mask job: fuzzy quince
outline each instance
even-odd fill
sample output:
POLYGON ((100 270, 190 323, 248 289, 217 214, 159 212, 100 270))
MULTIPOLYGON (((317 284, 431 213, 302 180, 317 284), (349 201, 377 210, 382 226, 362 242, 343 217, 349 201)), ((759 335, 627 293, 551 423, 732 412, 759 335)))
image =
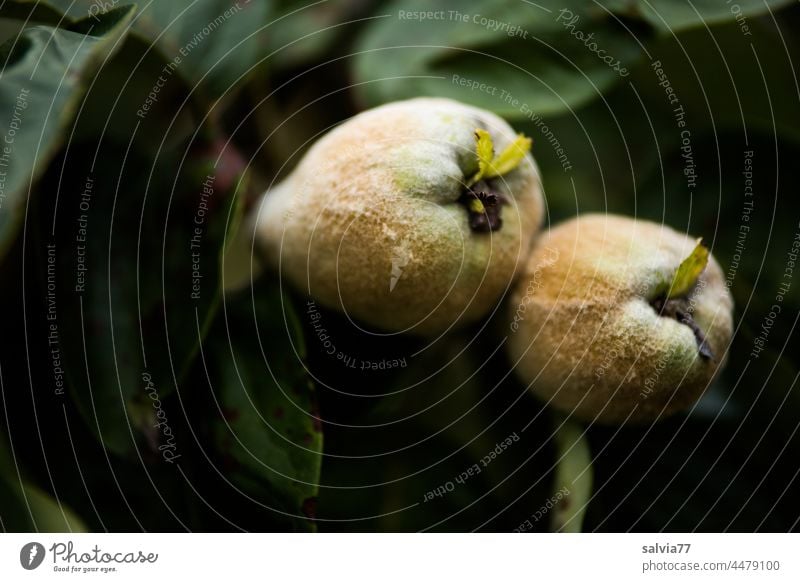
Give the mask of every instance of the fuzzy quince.
POLYGON ((535 393, 554 407, 583 419, 611 423, 655 420, 691 405, 702 393, 723 364, 732 333, 732 300, 719 265, 700 243, 663 225, 624 217, 595 214, 572 219, 539 238, 512 296, 512 332, 507 346, 517 371, 535 393))
POLYGON ((381 330, 429 335, 477 320, 495 307, 525 261, 544 211, 538 170, 529 152, 530 140, 514 133, 509 125, 494 114, 447 99, 421 98, 384 105, 353 117, 316 142, 285 181, 266 193, 257 218, 256 235, 261 249, 291 283, 327 307, 339 309, 356 319, 381 330))

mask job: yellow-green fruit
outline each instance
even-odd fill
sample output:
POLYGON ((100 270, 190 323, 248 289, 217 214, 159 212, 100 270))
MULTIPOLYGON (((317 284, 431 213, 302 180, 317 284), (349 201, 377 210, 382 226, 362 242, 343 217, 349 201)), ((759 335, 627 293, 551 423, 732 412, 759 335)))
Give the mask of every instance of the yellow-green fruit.
POLYGON ((470 207, 463 198, 468 179, 477 172, 476 129, 488 130, 498 153, 517 137, 510 126, 494 114, 446 99, 421 98, 384 105, 355 116, 316 142, 285 181, 265 194, 257 220, 257 240, 270 261, 280 265, 283 275, 299 289, 326 306, 340 310, 376 329, 426 334, 442 333, 452 326, 475 321, 494 308, 527 258, 544 212, 538 169, 529 153, 515 169, 479 185, 495 193, 502 225, 491 231, 475 230, 470 224, 470 207))
POLYGON ((669 288, 679 266, 692 252, 698 242, 663 225, 641 220, 599 214, 580 217, 561 224, 540 237, 512 294, 509 351, 517 372, 533 391, 549 404, 580 419, 611 423, 652 421, 685 408, 697 400, 722 364, 732 335, 732 300, 718 263, 712 257, 688 294, 665 301, 665 288, 669 288))

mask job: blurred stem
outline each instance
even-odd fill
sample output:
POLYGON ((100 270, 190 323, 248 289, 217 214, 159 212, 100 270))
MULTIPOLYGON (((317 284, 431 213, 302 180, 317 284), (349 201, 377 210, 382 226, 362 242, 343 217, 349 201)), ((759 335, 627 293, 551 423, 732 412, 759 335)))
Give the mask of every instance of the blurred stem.
MULTIPOLYGON (((556 470, 553 499, 557 501, 552 511, 551 530, 555 532, 577 533, 582 531, 583 520, 593 487, 593 473, 591 452, 583 427, 569 420, 564 420, 556 429, 554 437, 558 464, 556 470)), ((556 422, 561 422, 560 417, 556 422)))
POLYGON ((222 285, 225 293, 231 293, 247 287, 260 275, 267 260, 262 256, 260 246, 254 240, 257 216, 260 203, 254 205, 247 214, 243 214, 230 229, 222 257, 222 285))
POLYGON ((254 116, 258 134, 262 141, 261 155, 269 165, 269 167, 279 168, 292 153, 296 151, 298 144, 286 138, 287 132, 280 129, 287 118, 286 112, 280 109, 276 96, 264 97, 270 93, 270 88, 267 82, 266 76, 261 76, 258 81, 251 83, 249 89, 255 111, 254 116))
MULTIPOLYGON (((448 394, 430 391, 430 395, 438 400, 446 395, 449 406, 461 411, 465 411, 461 418, 441 435, 458 448, 464 447, 468 455, 476 461, 484 456, 495 444, 485 423, 475 413, 475 406, 485 394, 487 387, 482 381, 482 373, 478 369, 482 363, 476 354, 474 345, 468 346, 471 337, 462 333, 452 333, 444 340, 437 342, 439 350, 435 352, 429 350, 427 355, 432 355, 431 361, 432 365, 440 366, 442 361, 447 363, 448 382, 444 385, 448 394)), ((429 422, 429 427, 438 431, 441 427, 438 415, 424 415, 423 419, 429 422)))

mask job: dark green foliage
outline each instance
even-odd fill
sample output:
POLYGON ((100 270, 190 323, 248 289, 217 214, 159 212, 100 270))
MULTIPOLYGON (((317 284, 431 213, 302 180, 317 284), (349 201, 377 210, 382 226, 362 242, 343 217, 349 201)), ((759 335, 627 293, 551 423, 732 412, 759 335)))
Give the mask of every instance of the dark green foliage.
MULTIPOLYGON (((795 160, 800 151, 800 96, 797 77, 799 8, 786 1, 738 0, 736 14, 727 2, 661 0, 436 2, 416 0, 349 2, 158 0, 137 3, 60 0, 3 2, 0 11, 0 303, 4 347, 0 355, 0 526, 9 531, 49 530, 543 531, 578 514, 586 531, 796 530, 800 511, 797 490, 800 410, 797 319, 800 306, 795 160), (505 302, 488 320, 427 345, 409 337, 376 335, 284 288, 277 271, 253 269, 252 286, 222 291, 223 252, 233 240, 250 249, 252 224, 245 220, 267 187, 289 172, 316 137, 368 106, 420 95, 450 97, 498 112, 529 137, 542 172, 550 224, 589 210, 643 216, 702 238, 729 277, 738 324, 725 371, 690 413, 644 428, 570 427, 567 440, 554 429, 562 422, 518 381, 502 347, 509 332, 505 302), (584 462, 586 442, 593 453, 593 488, 586 511, 561 505, 552 517, 534 518, 584 462), (580 442, 577 454, 564 455, 565 442, 580 442), (421 18, 412 14, 433 9, 444 16, 421 18)), ((584 478, 572 501, 585 503, 591 479, 584 478)))

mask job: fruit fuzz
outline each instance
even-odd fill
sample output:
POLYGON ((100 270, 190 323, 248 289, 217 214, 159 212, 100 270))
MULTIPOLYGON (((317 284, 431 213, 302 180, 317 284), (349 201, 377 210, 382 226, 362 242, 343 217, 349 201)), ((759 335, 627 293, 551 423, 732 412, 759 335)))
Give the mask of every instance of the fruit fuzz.
POLYGON ((445 99, 420 98, 386 105, 355 116, 317 141, 286 180, 266 193, 257 219, 257 241, 270 261, 280 266, 283 275, 299 289, 324 304, 378 329, 428 335, 443 333, 450 328, 472 322, 494 309, 526 260, 542 218, 543 204, 538 171, 532 157, 525 153, 530 141, 515 135, 510 126, 494 114, 445 99))
POLYGON ((512 296, 512 331, 508 344, 512 361, 521 377, 538 396, 556 408, 584 420, 611 423, 652 421, 690 406, 701 395, 723 363, 732 332, 732 301, 718 263, 711 256, 699 276, 693 276, 680 296, 672 296, 681 267, 702 248, 694 240, 660 224, 611 215, 585 215, 557 226, 538 240, 512 296))

